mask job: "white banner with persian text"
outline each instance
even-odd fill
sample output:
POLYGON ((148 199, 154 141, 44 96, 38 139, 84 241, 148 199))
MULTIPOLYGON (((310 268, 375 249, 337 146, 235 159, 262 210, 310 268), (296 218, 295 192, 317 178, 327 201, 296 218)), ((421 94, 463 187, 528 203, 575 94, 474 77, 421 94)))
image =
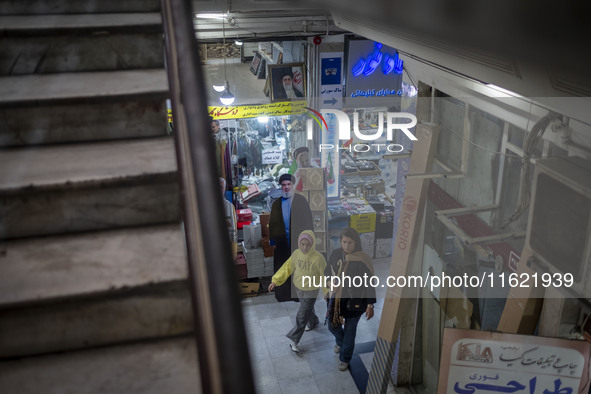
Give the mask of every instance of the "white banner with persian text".
POLYGON ((453 393, 464 394, 500 392, 505 393, 550 394, 561 394, 587 392, 589 381, 588 361, 591 344, 583 341, 571 341, 562 339, 455 329, 445 329, 444 334, 438 393, 453 393))

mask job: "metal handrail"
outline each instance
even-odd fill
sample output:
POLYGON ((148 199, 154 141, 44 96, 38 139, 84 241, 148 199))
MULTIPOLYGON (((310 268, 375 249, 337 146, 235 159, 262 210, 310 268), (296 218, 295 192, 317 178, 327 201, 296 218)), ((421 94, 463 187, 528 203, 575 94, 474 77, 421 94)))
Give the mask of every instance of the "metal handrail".
POLYGON ((191 0, 161 0, 167 67, 174 124, 174 134, 181 185, 181 195, 184 212, 184 225, 197 350, 203 393, 254 393, 255 391, 241 306, 236 273, 233 266, 230 243, 225 222, 215 159, 215 147, 207 111, 206 90, 202 71, 199 60, 197 42, 193 28, 191 0))

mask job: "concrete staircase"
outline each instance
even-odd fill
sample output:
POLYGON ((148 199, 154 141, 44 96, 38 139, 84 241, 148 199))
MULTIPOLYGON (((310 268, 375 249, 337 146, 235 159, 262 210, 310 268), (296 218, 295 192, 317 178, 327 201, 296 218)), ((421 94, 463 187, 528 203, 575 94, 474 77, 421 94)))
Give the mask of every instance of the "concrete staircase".
POLYGON ((186 393, 200 390, 188 286, 185 248, 180 226, 180 200, 174 143, 167 131, 166 99, 168 95, 159 0, 0 0, 0 393, 186 393))

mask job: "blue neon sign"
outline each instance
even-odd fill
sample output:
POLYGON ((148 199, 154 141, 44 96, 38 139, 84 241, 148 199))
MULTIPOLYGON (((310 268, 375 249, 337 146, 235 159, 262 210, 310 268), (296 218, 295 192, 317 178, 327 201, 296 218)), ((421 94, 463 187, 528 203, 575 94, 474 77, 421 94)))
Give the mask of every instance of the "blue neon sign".
POLYGON ((403 70, 403 62, 399 57, 397 51, 393 55, 386 53, 382 53, 383 44, 376 42, 374 44, 374 50, 365 58, 361 58, 353 64, 351 71, 354 77, 372 75, 382 63, 381 71, 385 76, 391 73, 398 74, 402 74, 403 70))

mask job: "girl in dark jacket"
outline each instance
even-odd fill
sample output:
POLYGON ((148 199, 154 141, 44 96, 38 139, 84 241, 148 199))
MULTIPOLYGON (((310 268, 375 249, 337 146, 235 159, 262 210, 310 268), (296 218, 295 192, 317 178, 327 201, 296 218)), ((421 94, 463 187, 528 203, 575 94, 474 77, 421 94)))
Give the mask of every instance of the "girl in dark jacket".
POLYGON ((325 273, 326 276, 332 277, 333 288, 334 292, 328 304, 328 329, 334 335, 336 343, 334 350, 339 356, 340 363, 339 368, 342 372, 347 369, 353 353, 358 322, 364 313, 368 321, 374 314, 374 304, 376 300, 375 289, 369 285, 369 279, 373 274, 373 263, 371 257, 362 251, 361 240, 356 230, 352 228, 345 228, 340 235, 341 248, 334 250, 330 255, 325 273))

